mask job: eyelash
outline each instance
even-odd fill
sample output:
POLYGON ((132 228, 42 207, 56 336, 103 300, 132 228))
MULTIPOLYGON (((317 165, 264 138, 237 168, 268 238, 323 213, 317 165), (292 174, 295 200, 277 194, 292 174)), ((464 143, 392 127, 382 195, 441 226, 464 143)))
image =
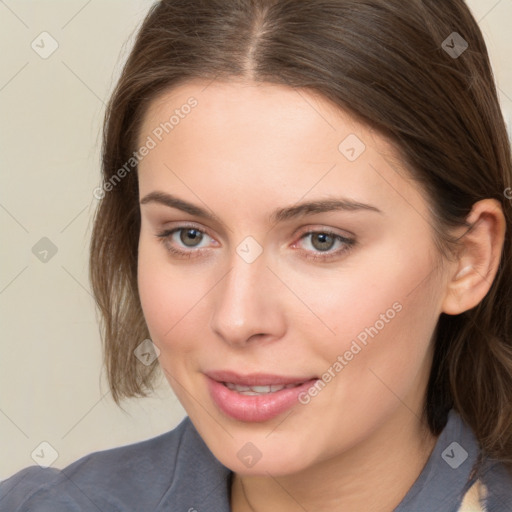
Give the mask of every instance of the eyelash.
MULTIPOLYGON (((312 253, 309 251, 301 251, 306 259, 325 262, 335 259, 351 251, 356 244, 356 239, 347 238, 327 229, 324 230, 308 231, 302 234, 299 240, 302 240, 309 236, 317 234, 324 234, 330 236, 343 244, 342 248, 335 251, 316 251, 312 253)), ((176 233, 189 229, 193 229, 204 235, 211 237, 204 231, 194 226, 182 226, 161 232, 155 235, 164 246, 168 252, 178 257, 185 258, 193 258, 200 257, 203 252, 208 249, 202 249, 180 250, 170 244, 170 238, 176 233)))

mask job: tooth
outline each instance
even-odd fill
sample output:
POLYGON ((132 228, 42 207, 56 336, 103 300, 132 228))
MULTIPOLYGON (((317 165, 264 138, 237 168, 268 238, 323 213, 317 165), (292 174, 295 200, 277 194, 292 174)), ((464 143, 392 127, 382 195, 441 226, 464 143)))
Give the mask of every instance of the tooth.
POLYGON ((271 386, 251 386, 251 390, 258 393, 267 393, 271 392, 271 386))
POLYGON ((229 389, 245 395, 252 396, 277 392, 283 389, 288 389, 299 386, 300 384, 277 385, 255 386, 248 386, 225 382, 224 385, 229 389))
POLYGON ((248 386, 238 385, 231 383, 225 383, 227 387, 231 390, 238 391, 249 391, 251 388, 248 386))

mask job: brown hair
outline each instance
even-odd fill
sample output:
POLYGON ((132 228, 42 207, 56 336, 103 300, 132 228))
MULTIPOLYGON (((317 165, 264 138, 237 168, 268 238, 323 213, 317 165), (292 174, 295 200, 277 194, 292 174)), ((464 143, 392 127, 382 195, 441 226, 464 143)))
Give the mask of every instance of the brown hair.
POLYGON ((158 365, 144 366, 132 353, 148 335, 137 290, 137 256, 140 221, 137 172, 126 172, 116 180, 136 149, 138 128, 149 103, 159 94, 185 81, 239 78, 313 90, 371 126, 392 141, 412 175, 428 194, 437 235, 447 248, 449 227, 463 226, 474 202, 491 197, 501 202, 507 221, 506 239, 500 267, 489 293, 476 308, 456 316, 441 315, 436 331, 434 360, 426 398, 426 412, 432 433, 438 434, 446 424, 448 410, 454 407, 473 430, 486 453, 512 465, 512 209, 503 192, 512 186, 511 153, 485 44, 480 29, 463 0, 319 0, 163 0, 153 5, 144 21, 106 111, 102 157, 104 193, 95 218, 90 254, 90 278, 101 316, 106 366, 112 395, 118 405, 122 397, 147 395, 158 365), (460 35, 469 45, 460 56, 452 52, 457 49, 460 35))

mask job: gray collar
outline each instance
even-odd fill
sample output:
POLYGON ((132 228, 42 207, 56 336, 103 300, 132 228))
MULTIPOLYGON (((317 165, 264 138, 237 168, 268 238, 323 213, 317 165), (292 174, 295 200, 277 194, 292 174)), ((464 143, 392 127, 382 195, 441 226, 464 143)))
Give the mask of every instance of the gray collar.
POLYGON ((472 471, 478 460, 480 452, 478 443, 471 429, 465 424, 457 413, 452 410, 449 414, 448 421, 437 441, 433 451, 420 475, 394 512, 452 512, 458 509, 464 495, 474 481, 472 471))

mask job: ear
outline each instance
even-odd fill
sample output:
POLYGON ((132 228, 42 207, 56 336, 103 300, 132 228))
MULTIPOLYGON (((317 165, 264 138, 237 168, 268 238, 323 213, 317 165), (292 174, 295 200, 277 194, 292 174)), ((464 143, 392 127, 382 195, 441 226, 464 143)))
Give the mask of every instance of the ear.
POLYGON ((501 258, 506 230, 506 221, 500 203, 494 199, 486 199, 475 203, 467 219, 470 228, 465 228, 460 241, 462 245, 450 273, 445 296, 442 305, 442 312, 451 315, 457 315, 474 307, 480 303, 489 291, 498 270, 501 258))

